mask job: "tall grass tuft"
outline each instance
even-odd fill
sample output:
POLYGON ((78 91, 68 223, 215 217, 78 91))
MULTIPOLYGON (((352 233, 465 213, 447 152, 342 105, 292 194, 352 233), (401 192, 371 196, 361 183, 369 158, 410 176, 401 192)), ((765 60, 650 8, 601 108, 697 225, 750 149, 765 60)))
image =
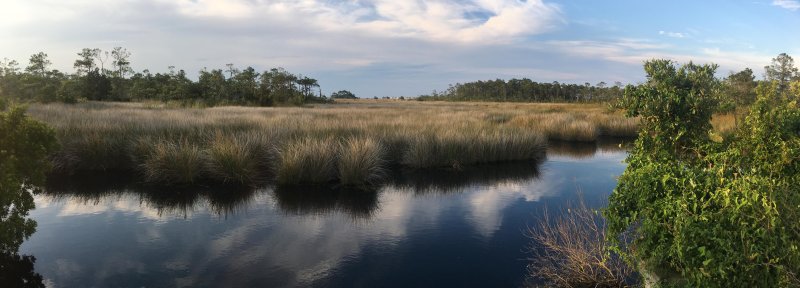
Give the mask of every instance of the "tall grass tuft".
POLYGON ((383 180, 387 173, 386 168, 386 161, 384 160, 385 150, 381 143, 373 139, 367 138, 350 138, 341 142, 339 152, 338 162, 337 165, 340 183, 344 185, 355 186, 373 185, 383 180))
POLYGON ((127 149, 129 141, 120 135, 112 135, 104 134, 99 131, 87 131, 74 137, 60 137, 61 142, 63 148, 51 156, 53 167, 56 171, 68 172, 74 170, 100 170, 123 169, 128 168, 130 165, 127 149))
POLYGON ((336 159, 338 147, 337 143, 332 139, 324 139, 302 138, 289 141, 277 151, 276 182, 281 185, 306 183, 309 184, 317 184, 326 183, 335 180, 336 176, 336 159))
POLYGON ((214 134, 213 138, 210 142, 208 149, 208 158, 207 171, 211 177, 224 183, 251 184, 258 180, 260 173, 260 168, 264 167, 264 157, 259 157, 259 149, 263 149, 260 144, 253 138, 248 138, 237 135, 232 136, 223 134, 218 132, 214 134))
POLYGON ((189 184, 194 182, 201 178, 204 174, 206 158, 201 148, 185 139, 181 139, 175 142, 165 139, 158 139, 153 145, 146 155, 141 167, 144 173, 145 179, 150 182, 154 182, 166 184, 189 184))
POLYGON ((453 131, 436 134, 431 133, 418 135, 412 138, 404 155, 402 164, 414 168, 439 167, 451 167, 459 170, 463 165, 521 160, 537 160, 542 158, 545 144, 544 138, 534 131, 505 131, 501 130, 496 132, 484 131, 473 133, 466 133, 453 131))

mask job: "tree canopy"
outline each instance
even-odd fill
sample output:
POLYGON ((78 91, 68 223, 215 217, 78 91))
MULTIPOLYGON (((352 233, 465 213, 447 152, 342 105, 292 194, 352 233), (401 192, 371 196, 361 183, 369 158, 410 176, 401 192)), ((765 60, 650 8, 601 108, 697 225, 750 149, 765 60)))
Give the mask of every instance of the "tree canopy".
POLYGON ((31 56, 28 65, 23 72, 19 70, 17 61, 4 59, 0 64, 0 97, 25 102, 31 101, 50 102, 55 101, 74 102, 80 99, 100 101, 142 101, 146 100, 177 101, 207 105, 246 105, 265 106, 289 104, 298 105, 313 102, 324 102, 328 100, 321 92, 318 80, 306 76, 293 74, 282 68, 274 68, 260 73, 250 66, 240 70, 231 63, 226 64, 226 69, 202 69, 196 81, 189 79, 186 72, 171 66, 166 73, 152 73, 147 69, 136 73, 131 67, 131 54, 126 48, 114 47, 110 52, 95 48, 85 48, 76 54, 78 58, 73 62, 74 74, 66 74, 49 68, 51 64, 46 53, 40 52, 31 56))
POLYGON ((605 215, 608 219, 611 241, 617 242, 617 249, 646 274, 661 280, 664 286, 712 287, 797 287, 800 268, 800 225, 797 221, 800 211, 800 143, 800 112, 795 101, 779 92, 779 82, 763 82, 756 89, 757 100, 751 105, 749 113, 734 135, 720 141, 712 141, 710 120, 716 104, 715 94, 720 84, 713 76, 717 66, 688 64, 678 67, 670 60, 653 60, 645 63, 648 82, 638 87, 626 86, 623 102, 630 116, 641 116, 642 128, 627 161, 628 165, 610 199, 605 215), (632 233, 632 242, 622 244, 617 236, 632 233))

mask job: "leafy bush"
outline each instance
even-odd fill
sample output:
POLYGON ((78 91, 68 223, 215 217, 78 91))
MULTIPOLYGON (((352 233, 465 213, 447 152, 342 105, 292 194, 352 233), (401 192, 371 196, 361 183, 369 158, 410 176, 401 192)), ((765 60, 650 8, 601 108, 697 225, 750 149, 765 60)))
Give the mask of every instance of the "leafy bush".
POLYGON ((761 85, 757 90, 758 98, 745 122, 731 139, 716 143, 709 139, 710 117, 715 108, 712 96, 718 86, 714 76, 715 66, 688 64, 678 68, 668 60, 654 60, 644 64, 649 80, 644 86, 626 88, 624 100, 630 116, 641 116, 643 128, 627 161, 629 165, 621 177, 605 212, 609 222, 609 239, 615 241, 617 235, 632 230, 636 236, 626 253, 627 259, 642 268, 643 272, 662 285, 698 287, 783 287, 799 284, 796 272, 800 270, 800 224, 796 222, 800 205, 800 160, 800 115, 795 102, 778 94, 776 84, 761 85))

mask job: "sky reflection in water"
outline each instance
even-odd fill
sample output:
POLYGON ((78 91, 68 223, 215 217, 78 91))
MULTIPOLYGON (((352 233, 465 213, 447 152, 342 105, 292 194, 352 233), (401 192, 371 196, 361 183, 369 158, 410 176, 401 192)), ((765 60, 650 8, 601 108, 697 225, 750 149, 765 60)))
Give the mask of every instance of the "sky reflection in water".
POLYGON ((552 145, 546 161, 540 164, 510 164, 475 167, 459 172, 406 172, 399 174, 388 185, 373 193, 305 188, 281 189, 265 188, 254 191, 214 191, 170 196, 120 183, 92 186, 61 185, 35 197, 37 208, 30 214, 38 223, 38 230, 22 247, 20 252, 37 256, 36 269, 52 287, 124 286, 173 287, 223 286, 232 287, 262 286, 277 287, 310 286, 368 287, 455 286, 461 287, 518 286, 524 278, 527 239, 521 232, 545 208, 555 212, 581 195, 590 206, 602 207, 616 183, 616 177, 623 171, 625 152, 608 145, 599 148, 593 144, 574 148, 552 145))

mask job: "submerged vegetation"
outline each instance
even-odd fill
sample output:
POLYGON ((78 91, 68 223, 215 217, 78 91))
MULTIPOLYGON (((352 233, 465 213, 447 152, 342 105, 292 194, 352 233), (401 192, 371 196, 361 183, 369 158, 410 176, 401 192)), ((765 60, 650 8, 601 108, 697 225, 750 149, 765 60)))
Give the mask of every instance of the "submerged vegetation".
POLYGON ((210 181, 244 185, 251 185, 265 181, 273 181, 281 185, 334 183, 349 186, 368 186, 383 182, 389 168, 404 167, 416 169, 438 167, 458 170, 473 164, 542 159, 547 139, 576 140, 576 136, 590 130, 590 135, 582 136, 579 140, 592 141, 601 135, 624 135, 636 130, 636 120, 622 120, 623 116, 606 110, 601 105, 569 104, 492 104, 378 101, 365 100, 333 105, 327 104, 312 108, 268 108, 222 107, 200 109, 174 108, 151 104, 90 102, 71 105, 53 103, 32 105, 29 110, 30 115, 51 125, 55 130, 62 148, 50 157, 56 171, 62 173, 117 170, 137 172, 145 182, 176 185, 210 181), (543 114, 561 121, 583 121, 573 130, 558 128, 572 132, 547 133, 548 123, 536 123, 526 120, 543 114), (614 122, 624 123, 625 127, 615 126, 614 122))

